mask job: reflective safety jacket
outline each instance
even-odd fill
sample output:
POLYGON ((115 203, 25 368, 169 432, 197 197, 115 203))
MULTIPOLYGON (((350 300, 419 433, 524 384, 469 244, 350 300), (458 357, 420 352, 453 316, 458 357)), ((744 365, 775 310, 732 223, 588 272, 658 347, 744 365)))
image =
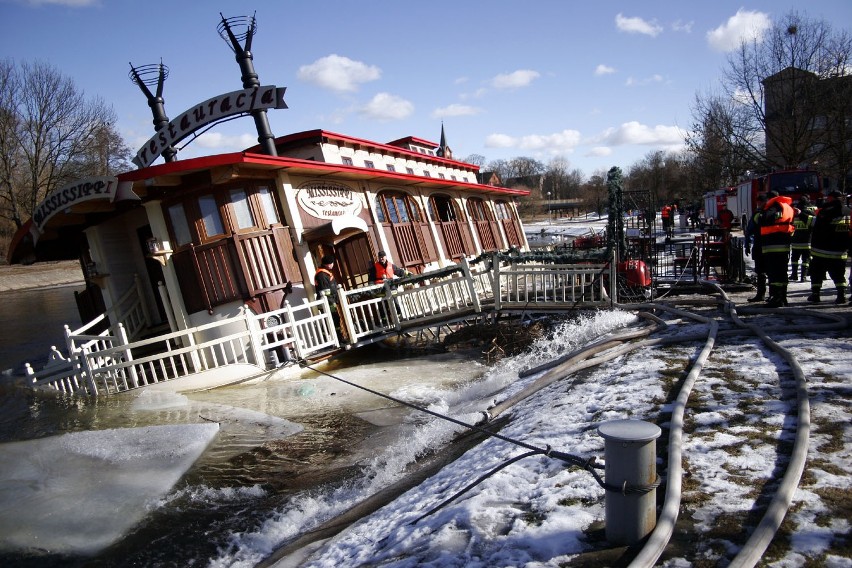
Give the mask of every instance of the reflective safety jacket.
POLYGON ((760 216, 760 232, 761 246, 763 254, 772 253, 788 253, 791 245, 792 235, 795 230, 793 224, 795 212, 791 204, 792 198, 785 196, 777 196, 768 200, 760 216))
POLYGON ((813 228, 815 221, 815 215, 811 212, 807 210, 802 210, 794 219, 793 224, 795 231, 792 237, 792 248, 796 250, 804 250, 806 251, 811 249, 811 237, 813 228))
POLYGON ((374 273, 374 280, 376 284, 383 284, 385 279, 393 279, 399 270, 392 263, 388 262, 384 265, 377 261, 374 265, 373 269, 374 273))
POLYGON ((852 241, 850 237, 850 213, 848 208, 844 207, 839 200, 835 200, 820 208, 817 214, 812 234, 811 249, 812 256, 845 261, 848 257, 848 250, 852 241))
POLYGON ((314 278, 314 283, 317 299, 324 295, 328 296, 329 304, 337 304, 337 283, 333 273, 329 270, 321 266, 316 272, 314 278))

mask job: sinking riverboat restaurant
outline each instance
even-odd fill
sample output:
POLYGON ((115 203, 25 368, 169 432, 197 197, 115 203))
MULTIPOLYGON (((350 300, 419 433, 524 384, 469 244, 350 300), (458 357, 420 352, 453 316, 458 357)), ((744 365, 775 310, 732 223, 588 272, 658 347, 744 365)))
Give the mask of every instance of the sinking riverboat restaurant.
POLYGON ((528 192, 478 183, 478 166, 454 159, 441 126, 440 144, 415 137, 380 143, 317 129, 274 138, 269 130, 266 111, 285 108, 283 88, 259 85, 248 52, 228 33, 243 72, 243 89, 209 99, 170 121, 165 115, 162 96, 153 96, 147 88, 155 83, 160 94, 165 76, 162 64, 133 69, 131 77, 148 97, 154 116, 155 134, 133 159, 139 168, 116 176, 85 179, 52 192, 38 207, 32 219, 14 237, 8 257, 10 263, 61 258, 80 258, 86 288, 75 295, 84 326, 77 330, 66 329, 67 353, 55 348, 44 370, 28 368, 33 384, 92 394, 125 390, 241 362, 265 368, 283 359, 301 359, 345 345, 352 346, 399 327, 404 319, 433 315, 452 307, 477 310, 488 281, 473 274, 467 262, 490 251, 529 250, 514 199, 528 192), (239 115, 254 117, 260 144, 239 152, 177 160, 176 143, 213 122, 239 115), (409 286, 369 285, 368 272, 379 250, 420 280, 409 286), (335 275, 342 288, 336 311, 325 296, 315 297, 313 276, 327 253, 335 255, 335 275), (434 271, 434 282, 423 279, 434 271))

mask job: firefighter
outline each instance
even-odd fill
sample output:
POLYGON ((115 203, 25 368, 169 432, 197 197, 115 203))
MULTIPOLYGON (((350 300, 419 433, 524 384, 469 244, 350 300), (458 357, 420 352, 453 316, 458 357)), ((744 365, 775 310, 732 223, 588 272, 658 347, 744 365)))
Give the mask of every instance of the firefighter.
POLYGON ((745 254, 752 256, 754 264, 754 270, 757 280, 757 291, 755 296, 746 300, 749 302, 759 302, 764 301, 766 293, 766 274, 763 260, 758 223, 759 216, 762 211, 766 201, 765 195, 759 194, 756 200, 756 209, 754 213, 744 229, 745 247, 745 254))
POLYGON ((673 221, 674 211, 672 205, 664 205, 661 209, 661 218, 664 231, 667 238, 671 238, 673 235, 673 221))
POLYGON ((821 302, 820 291, 822 283, 827 273, 834 283, 837 291, 836 304, 846 303, 846 290, 847 284, 845 275, 846 265, 850 243, 850 211, 841 200, 843 194, 835 190, 830 193, 826 202, 817 213, 812 235, 811 250, 812 255, 811 264, 811 292, 806 301, 813 303, 821 302))
POLYGON ((332 271, 334 267, 335 257, 330 254, 322 256, 321 262, 321 266, 316 272, 314 278, 314 283, 317 300, 325 296, 328 302, 330 311, 336 332, 340 341, 343 341, 343 336, 341 328, 341 320, 338 308, 338 284, 332 271))
POLYGON ((720 227, 725 230, 730 231, 732 227, 734 219, 734 213, 724 204, 718 214, 718 222, 720 227))
POLYGON ((791 271, 789 281, 805 281, 808 274, 811 254, 811 236, 815 219, 815 210, 807 196, 801 196, 797 203, 798 212, 795 217, 793 224, 795 230, 793 234, 791 246, 791 271), (801 274, 798 273, 798 267, 801 258, 801 274))
POLYGON ((379 251, 377 255, 377 260, 370 268, 368 277, 370 282, 377 284, 381 284, 386 280, 409 275, 412 274, 388 261, 384 251, 379 251))
POLYGON ((781 196, 774 190, 767 193, 767 200, 763 210, 758 217, 761 247, 769 289, 769 297, 765 306, 775 308, 787 305, 787 289, 788 281, 787 268, 789 261, 793 229, 794 211, 791 197, 781 196))

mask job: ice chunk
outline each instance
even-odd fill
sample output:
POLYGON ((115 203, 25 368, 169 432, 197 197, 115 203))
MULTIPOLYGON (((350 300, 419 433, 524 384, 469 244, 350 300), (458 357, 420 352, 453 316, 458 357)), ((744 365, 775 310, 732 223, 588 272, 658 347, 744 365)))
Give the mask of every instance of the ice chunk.
POLYGON ((202 454, 218 433, 219 424, 189 424, 78 432, 40 439, 0 444, 0 550, 40 549, 58 553, 91 555, 117 541, 147 514, 151 506, 165 495, 202 454))

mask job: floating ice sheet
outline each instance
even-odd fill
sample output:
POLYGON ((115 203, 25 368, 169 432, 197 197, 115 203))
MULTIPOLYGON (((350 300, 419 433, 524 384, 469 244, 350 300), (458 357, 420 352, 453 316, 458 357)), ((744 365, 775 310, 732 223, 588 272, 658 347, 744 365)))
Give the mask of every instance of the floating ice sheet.
POLYGON ((90 555, 116 542, 148 513, 150 506, 167 493, 201 455, 215 437, 219 429, 218 424, 189 424, 79 432, 41 439, 0 445, 0 550, 38 549, 58 553, 90 555))

